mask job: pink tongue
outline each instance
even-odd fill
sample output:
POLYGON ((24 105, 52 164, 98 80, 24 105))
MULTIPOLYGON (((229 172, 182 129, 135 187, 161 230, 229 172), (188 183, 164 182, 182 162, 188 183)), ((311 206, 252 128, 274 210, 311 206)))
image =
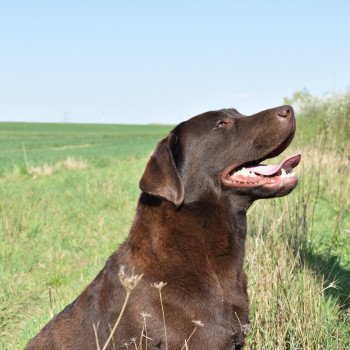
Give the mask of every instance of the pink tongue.
POLYGON ((290 172, 292 168, 296 167, 299 163, 301 158, 301 154, 299 153, 289 157, 283 161, 278 165, 260 165, 253 167, 247 167, 245 168, 259 175, 269 176, 275 174, 283 168, 286 172, 290 172))

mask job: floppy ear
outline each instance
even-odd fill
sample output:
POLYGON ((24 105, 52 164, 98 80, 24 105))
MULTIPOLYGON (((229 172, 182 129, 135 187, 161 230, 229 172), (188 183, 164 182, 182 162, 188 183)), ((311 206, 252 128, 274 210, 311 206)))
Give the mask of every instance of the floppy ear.
POLYGON ((172 151, 172 147, 175 143, 177 139, 176 135, 170 132, 170 135, 160 141, 147 164, 143 175, 140 181, 140 186, 141 190, 152 195, 165 199, 173 203, 177 208, 181 205, 184 199, 184 186, 175 164, 172 151))

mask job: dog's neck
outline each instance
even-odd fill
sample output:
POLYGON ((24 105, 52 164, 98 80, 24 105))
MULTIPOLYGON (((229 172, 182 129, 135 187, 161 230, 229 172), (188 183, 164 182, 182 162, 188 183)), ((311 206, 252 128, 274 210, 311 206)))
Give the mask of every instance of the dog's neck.
POLYGON ((237 270, 241 270, 243 265, 246 230, 246 213, 249 203, 242 198, 228 199, 219 204, 211 201, 186 204, 177 209, 172 203, 143 193, 140 198, 134 223, 129 236, 128 243, 134 248, 135 258, 151 261, 151 255, 159 262, 166 258, 167 264, 176 264, 179 258, 185 256, 189 265, 194 264, 199 268, 202 266, 197 262, 209 262, 215 270, 223 265, 229 268, 233 266, 237 270))

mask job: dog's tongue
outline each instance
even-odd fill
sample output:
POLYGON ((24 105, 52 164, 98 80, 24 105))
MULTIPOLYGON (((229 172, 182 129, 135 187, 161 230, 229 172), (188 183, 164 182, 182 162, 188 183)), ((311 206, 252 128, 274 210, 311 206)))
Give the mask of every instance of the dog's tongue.
POLYGON ((299 153, 289 157, 283 161, 278 165, 260 165, 252 167, 246 167, 246 169, 256 174, 266 176, 270 176, 275 174, 282 169, 284 169, 287 173, 291 171, 292 168, 296 167, 299 163, 301 159, 301 154, 299 153))

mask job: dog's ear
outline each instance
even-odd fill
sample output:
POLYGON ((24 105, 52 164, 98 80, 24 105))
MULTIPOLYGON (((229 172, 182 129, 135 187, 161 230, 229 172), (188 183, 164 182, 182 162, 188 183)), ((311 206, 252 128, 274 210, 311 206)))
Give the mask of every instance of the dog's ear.
POLYGON ((141 190, 152 195, 163 198, 173 203, 177 208, 181 205, 184 199, 184 185, 175 164, 173 152, 174 146, 177 141, 177 136, 171 132, 168 136, 160 141, 147 164, 143 175, 140 181, 140 186, 141 190))

